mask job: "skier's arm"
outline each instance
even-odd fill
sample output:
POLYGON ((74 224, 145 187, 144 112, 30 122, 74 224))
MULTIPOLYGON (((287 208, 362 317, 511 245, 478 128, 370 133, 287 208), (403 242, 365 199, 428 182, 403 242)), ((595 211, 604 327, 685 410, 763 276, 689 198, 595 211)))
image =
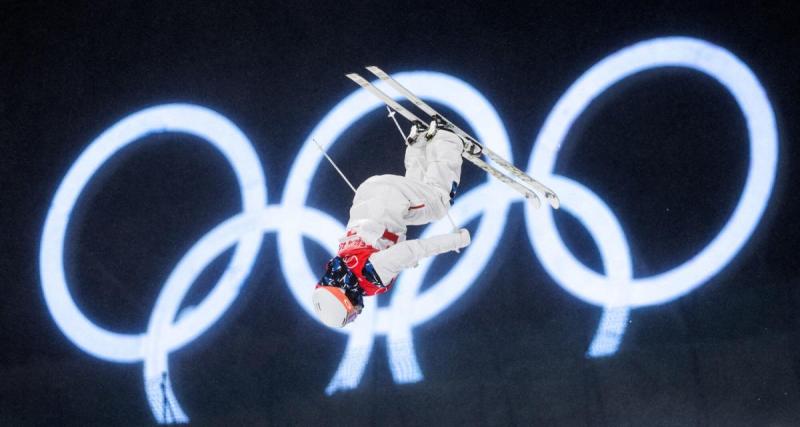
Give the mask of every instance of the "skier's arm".
POLYGON ((402 270, 416 266, 421 259, 465 247, 470 243, 469 231, 462 229, 457 233, 452 233, 429 238, 403 241, 385 250, 376 253, 370 257, 370 261, 383 283, 388 285, 402 270))

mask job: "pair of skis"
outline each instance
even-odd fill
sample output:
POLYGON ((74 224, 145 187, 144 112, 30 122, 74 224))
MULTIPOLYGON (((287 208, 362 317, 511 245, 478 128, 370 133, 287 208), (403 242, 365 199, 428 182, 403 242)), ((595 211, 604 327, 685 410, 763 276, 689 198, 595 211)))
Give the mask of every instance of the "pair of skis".
POLYGON ((444 117, 421 99, 378 67, 370 66, 366 69, 385 82, 433 119, 430 124, 426 123, 387 94, 356 73, 346 74, 349 78, 385 103, 392 109, 411 122, 419 133, 433 131, 437 128, 446 129, 460 136, 465 142, 464 158, 517 191, 537 208, 541 207, 541 200, 536 191, 542 193, 552 208, 558 209, 560 205, 558 197, 552 190, 519 169, 509 162, 492 151, 444 117), (507 172, 511 174, 516 180, 481 159, 481 154, 485 155, 507 172))

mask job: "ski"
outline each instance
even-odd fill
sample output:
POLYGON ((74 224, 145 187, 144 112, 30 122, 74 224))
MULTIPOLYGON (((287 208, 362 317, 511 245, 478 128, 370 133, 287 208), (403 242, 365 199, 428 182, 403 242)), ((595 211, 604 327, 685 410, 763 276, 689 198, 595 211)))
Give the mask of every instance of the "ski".
POLYGON ((484 146, 476 139, 458 127, 439 113, 429 105, 378 67, 374 66, 367 66, 367 70, 374 74, 380 79, 388 84, 399 93, 404 96, 416 106, 445 128, 452 130, 460 136, 478 147, 478 152, 471 153, 476 155, 482 152, 489 158, 508 171, 519 180, 533 188, 543 193, 551 206, 555 209, 560 208, 560 201, 555 192, 548 187, 531 177, 511 163, 484 146))
MULTIPOLYGON (((421 119, 396 101, 390 96, 373 85, 357 73, 352 73, 345 75, 350 79, 379 99, 410 122, 417 128, 419 132, 427 131, 430 126, 422 121, 421 119)), ((469 161, 507 185, 511 187, 529 201, 538 209, 541 205, 541 200, 535 192, 519 183, 496 168, 483 161, 473 150, 465 149, 462 156, 469 161)), ((469 144, 473 144, 471 140, 469 144)))
POLYGON ((350 79, 376 97, 382 101, 391 108, 409 121, 420 130, 426 130, 428 126, 427 124, 423 123, 421 119, 396 101, 390 96, 373 85, 357 73, 350 73, 345 76, 350 79))
POLYGON ((538 209, 541 205, 541 200, 535 192, 523 186, 511 178, 478 157, 465 151, 462 155, 463 157, 475 165, 496 178, 507 185, 511 187, 532 203, 534 207, 538 209))

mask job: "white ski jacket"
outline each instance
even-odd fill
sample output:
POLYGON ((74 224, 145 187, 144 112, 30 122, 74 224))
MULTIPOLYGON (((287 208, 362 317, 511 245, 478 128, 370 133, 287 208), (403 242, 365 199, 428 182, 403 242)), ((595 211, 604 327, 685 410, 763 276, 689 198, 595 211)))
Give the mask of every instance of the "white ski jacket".
MULTIPOLYGON (((404 269, 416 266, 421 259, 467 246, 470 242, 469 232, 465 230, 424 239, 405 240, 407 226, 426 224, 444 217, 450 205, 452 194, 459 182, 462 162, 463 143, 459 137, 449 131, 439 130, 430 141, 422 136, 413 144, 406 148, 404 164, 406 169, 405 176, 393 175, 380 175, 369 178, 358 187, 350 212, 350 219, 347 226, 347 235, 341 239, 340 252, 353 247, 352 242, 359 240, 373 249, 369 253, 361 252, 359 258, 367 256, 384 285, 388 287, 397 275, 404 269)), ((358 266, 357 276, 366 260, 352 259, 351 268, 358 266)))

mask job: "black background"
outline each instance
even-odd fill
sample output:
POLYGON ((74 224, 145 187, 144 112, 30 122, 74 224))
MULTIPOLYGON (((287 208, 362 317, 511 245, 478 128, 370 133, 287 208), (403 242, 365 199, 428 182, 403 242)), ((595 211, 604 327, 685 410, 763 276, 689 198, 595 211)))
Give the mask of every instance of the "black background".
MULTIPOLYGON (((430 70, 454 75, 477 88, 495 107, 510 135, 515 163, 525 166, 538 130, 557 99, 591 65, 619 49, 645 39, 673 35, 695 36, 728 49, 755 71, 776 111, 780 142, 779 171, 769 206, 753 237, 725 270, 687 296, 660 306, 634 309, 618 355, 595 360, 584 356, 602 311, 567 294, 545 273, 530 247, 519 202, 512 208, 494 261, 464 297, 431 321, 413 329, 424 382, 395 386, 388 369, 384 339, 379 337, 359 388, 328 397, 323 393, 341 358, 347 337, 327 331, 301 310, 287 288, 277 261, 275 234, 268 234, 254 269, 234 306, 205 335, 169 356, 176 394, 193 421, 202 424, 547 425, 800 425, 800 364, 796 254, 800 248, 796 182, 797 89, 797 14, 790 3, 612 2, 605 4, 384 3, 340 4, 230 2, 117 2, 106 4, 5 3, 0 10, 0 174, 2 178, 0 282, 4 293, 0 303, 0 424, 152 424, 143 389, 140 363, 115 364, 85 354, 62 335, 46 310, 38 274, 38 250, 45 214, 60 180, 88 143, 123 116, 168 101, 195 103, 216 110, 238 125, 255 145, 268 176, 268 203, 279 204, 288 171, 308 133, 333 106, 356 88, 343 74, 374 63, 389 71, 430 70)), ((748 158, 746 128, 733 98, 710 77, 679 68, 637 74, 609 90, 580 118, 566 140, 555 170, 591 188, 613 209, 626 231, 638 278, 677 267, 711 241, 732 212, 744 182, 748 158)), ((234 177, 224 159, 207 144, 187 136, 168 134, 148 138, 107 163, 81 198, 69 228, 66 262, 72 293, 85 314, 107 330, 141 333, 166 276, 188 248, 209 230, 241 209, 234 177)), ((402 172, 402 150, 393 125, 376 112, 359 121, 330 152, 357 183, 373 174, 402 172)), ((325 165, 316 174, 310 203, 344 222, 351 195, 325 165)), ((591 236, 563 211, 556 220, 571 249, 589 266, 602 268, 591 236)), ((225 253, 209 269, 184 302, 188 306, 200 301, 231 254, 225 253)), ((472 167, 464 166, 465 191, 485 178, 472 167)), ((439 265, 441 271, 458 255, 445 255, 439 265)), ((320 250, 308 245, 315 262, 322 262, 320 250)))

